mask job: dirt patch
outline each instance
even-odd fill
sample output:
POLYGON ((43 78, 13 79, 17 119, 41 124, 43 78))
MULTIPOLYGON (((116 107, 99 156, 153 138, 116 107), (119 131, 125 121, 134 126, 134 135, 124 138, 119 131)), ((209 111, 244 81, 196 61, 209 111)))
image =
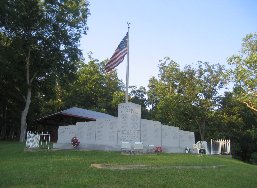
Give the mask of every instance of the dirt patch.
POLYGON ((100 169, 105 169, 120 170, 136 169, 145 169, 150 167, 151 166, 143 165, 128 165, 112 164, 91 164, 91 168, 92 167, 100 169))
POLYGON ((180 165, 174 166, 176 165, 167 165, 163 166, 151 165, 145 165, 121 164, 91 164, 91 167, 99 169, 103 169, 118 170, 122 170, 139 169, 173 169, 171 168, 180 169, 208 169, 212 168, 213 169, 217 168, 224 167, 224 165, 218 165, 204 166, 200 166, 180 165))

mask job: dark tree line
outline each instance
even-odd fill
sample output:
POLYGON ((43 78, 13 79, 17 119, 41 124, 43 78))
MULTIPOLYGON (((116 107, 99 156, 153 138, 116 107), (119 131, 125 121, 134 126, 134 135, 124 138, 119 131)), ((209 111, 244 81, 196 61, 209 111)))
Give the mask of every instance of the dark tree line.
MULTIPOLYGON (((43 1, 39 0, 26 0, 22 1, 16 0, 2 0, 0 4, 0 34, 1 53, 0 60, 2 65, 1 69, 3 72, 5 87, 12 86, 21 97, 18 97, 21 102, 19 109, 19 113, 21 113, 19 140, 24 141, 27 124, 27 117, 34 93, 42 87, 43 83, 49 83, 48 80, 55 78, 58 83, 61 77, 63 82, 68 81, 72 72, 76 70, 76 62, 80 60, 81 52, 78 48, 78 44, 82 33, 86 33, 87 27, 86 23, 88 14, 87 2, 83 0, 67 0, 59 1, 47 0, 43 1), (9 76, 5 75, 8 70, 9 76)), ((7 100, 3 107, 3 115, 5 117, 12 102, 7 100)), ((3 129, 5 132, 6 122, 3 129)))

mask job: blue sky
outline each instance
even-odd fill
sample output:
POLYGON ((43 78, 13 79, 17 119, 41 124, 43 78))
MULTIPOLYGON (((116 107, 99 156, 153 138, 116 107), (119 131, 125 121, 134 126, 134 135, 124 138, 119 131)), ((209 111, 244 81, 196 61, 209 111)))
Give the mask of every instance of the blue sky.
MULTIPOLYGON (((206 61, 212 63, 227 64, 226 59, 230 56, 238 52, 241 48, 242 39, 247 34, 257 32, 257 0, 155 0, 91 0, 89 8, 91 13, 88 19, 88 23, 89 29, 86 36, 83 36, 80 47, 83 51, 84 56, 87 62, 87 53, 91 51, 93 53, 93 57, 101 61, 110 58, 127 31, 127 22, 131 22, 130 33, 130 85, 141 86, 147 87, 149 79, 153 76, 157 77, 159 72, 158 67, 159 61, 167 56, 179 63, 182 69, 187 64, 193 64, 199 61, 206 61)), ((126 58, 117 68, 119 78, 125 83, 126 75, 126 58)))

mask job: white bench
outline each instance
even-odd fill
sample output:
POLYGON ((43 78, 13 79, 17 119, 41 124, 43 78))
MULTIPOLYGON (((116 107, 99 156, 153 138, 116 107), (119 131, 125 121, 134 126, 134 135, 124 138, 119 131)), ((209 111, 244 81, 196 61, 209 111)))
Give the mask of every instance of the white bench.
POLYGON ((134 152, 137 153, 143 153, 144 147, 142 142, 135 142, 134 145, 134 152))
POLYGON ((122 142, 121 145, 121 152, 124 153, 131 153, 131 144, 128 142, 122 142))
POLYGON ((154 153, 155 151, 155 146, 153 145, 148 145, 147 149, 147 153, 154 153))

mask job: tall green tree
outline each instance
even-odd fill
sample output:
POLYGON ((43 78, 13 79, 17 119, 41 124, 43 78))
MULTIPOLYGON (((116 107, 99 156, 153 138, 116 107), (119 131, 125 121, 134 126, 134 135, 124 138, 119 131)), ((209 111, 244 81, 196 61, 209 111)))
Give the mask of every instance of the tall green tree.
POLYGON ((0 6, 0 33, 10 41, 10 45, 13 49, 13 57, 4 60, 10 63, 14 63, 21 69, 20 74, 23 78, 23 84, 17 86, 24 99, 24 107, 21 114, 20 137, 20 141, 23 141, 25 137, 26 126, 26 121, 31 101, 33 87, 47 80, 50 75, 58 75, 60 78, 63 74, 77 70, 73 63, 79 60, 81 56, 81 52, 78 47, 79 41, 83 32, 85 35, 87 28, 86 21, 89 13, 88 8, 88 3, 83 0, 67 0, 57 1, 47 0, 43 1, 39 0, 26 0, 22 1, 16 0, 2 0, 0 6))
POLYGON ((217 110, 216 121, 218 120, 216 129, 213 130, 214 134, 221 138, 230 138, 232 145, 231 147, 233 156, 242 160, 249 162, 252 153, 257 152, 257 147, 256 149, 257 141, 257 117, 255 112, 249 108, 243 103, 237 100, 237 96, 238 88, 235 88, 233 92, 225 93, 225 96, 221 97, 220 108, 217 110))
POLYGON ((150 101, 154 101, 158 103, 152 105, 155 107, 154 112, 156 118, 164 123, 170 124, 174 124, 180 127, 180 128, 199 132, 201 140, 205 140, 206 128, 215 108, 217 108, 218 91, 224 86, 225 80, 223 77, 224 67, 218 64, 212 65, 206 62, 198 62, 197 66, 193 67, 187 65, 181 70, 178 64, 166 57, 159 66, 160 71, 159 80, 151 78, 149 85, 148 97, 150 101))
POLYGON ((10 57, 12 57, 13 51, 14 50, 10 48, 10 43, 9 39, 5 37, 1 32, 0 35, 0 87, 0 138, 3 139, 7 139, 10 126, 8 128, 8 125, 12 125, 16 124, 12 121, 17 118, 17 117, 16 113, 12 113, 15 112, 20 111, 21 99, 20 100, 20 96, 16 96, 17 90, 14 86, 22 82, 19 78, 19 76, 17 73, 17 67, 13 64, 6 60, 10 57))
POLYGON ((233 67, 231 71, 231 76, 236 85, 242 88, 240 92, 237 96, 237 99, 242 102, 248 107, 253 110, 257 112, 257 33, 252 33, 254 34, 248 34, 244 39, 243 37, 242 47, 241 51, 237 54, 232 56, 228 59, 228 61, 233 67))
POLYGON ((206 62, 199 62, 198 66, 195 70, 196 74, 195 75, 196 77, 195 88, 189 87, 193 90, 194 96, 194 97, 192 101, 192 105, 198 109, 194 112, 195 117, 195 121, 198 127, 199 132, 202 140, 205 140, 206 130, 206 126, 208 125, 209 119, 213 116, 213 112, 218 106, 219 92, 222 87, 223 89, 225 82, 226 84, 226 78, 224 77, 225 67, 218 64, 216 64, 212 65, 206 62))
POLYGON ((77 78, 74 83, 70 85, 69 91, 66 92, 67 94, 65 101, 66 107, 74 106, 109 113, 115 115, 117 114, 117 107, 120 102, 123 102, 124 94, 123 95, 124 84, 118 79, 117 72, 113 71, 110 73, 106 74, 104 69, 105 67, 106 61, 101 62, 99 63, 97 59, 92 59, 87 63, 81 63, 81 66, 77 73, 77 78))

